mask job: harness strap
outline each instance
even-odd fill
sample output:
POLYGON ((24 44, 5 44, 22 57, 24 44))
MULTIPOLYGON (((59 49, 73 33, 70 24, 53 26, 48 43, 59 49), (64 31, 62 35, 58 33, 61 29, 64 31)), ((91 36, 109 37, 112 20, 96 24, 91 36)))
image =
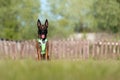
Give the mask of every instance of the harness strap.
POLYGON ((47 39, 43 40, 41 39, 37 39, 38 43, 39 41, 39 45, 41 48, 41 54, 45 54, 46 50, 46 44, 48 40, 47 39))

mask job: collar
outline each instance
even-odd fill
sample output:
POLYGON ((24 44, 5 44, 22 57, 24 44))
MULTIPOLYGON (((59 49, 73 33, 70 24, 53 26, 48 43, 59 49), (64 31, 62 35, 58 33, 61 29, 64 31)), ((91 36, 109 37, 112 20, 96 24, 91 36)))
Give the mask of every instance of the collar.
POLYGON ((42 45, 42 43, 46 43, 48 41, 47 38, 45 40, 38 38, 37 41, 41 43, 42 45))

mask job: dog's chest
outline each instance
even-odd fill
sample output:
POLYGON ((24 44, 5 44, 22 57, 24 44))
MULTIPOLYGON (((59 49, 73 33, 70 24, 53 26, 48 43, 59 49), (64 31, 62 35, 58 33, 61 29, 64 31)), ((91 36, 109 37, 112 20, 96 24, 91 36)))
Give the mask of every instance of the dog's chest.
POLYGON ((42 39, 38 39, 39 46, 41 49, 41 54, 45 54, 46 47, 47 41, 47 39, 43 40, 42 39))

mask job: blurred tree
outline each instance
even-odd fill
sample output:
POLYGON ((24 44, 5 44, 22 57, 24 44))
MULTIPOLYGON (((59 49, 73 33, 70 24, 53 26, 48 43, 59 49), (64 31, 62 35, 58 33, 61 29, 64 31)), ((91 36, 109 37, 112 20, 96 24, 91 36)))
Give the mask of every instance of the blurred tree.
POLYGON ((97 28, 102 31, 105 31, 114 33, 118 33, 120 30, 120 0, 96 0, 96 2, 94 4, 94 9, 93 7, 94 11, 93 9, 94 16, 96 20, 97 24, 97 28))
MULTIPOLYGON (((70 25, 68 26, 69 23, 68 22, 66 19, 61 19, 54 21, 50 21, 50 25, 48 29, 49 29, 49 32, 48 37, 53 38, 53 37, 57 39, 64 38, 68 37, 68 35, 73 33, 73 32, 72 28, 69 27, 70 25)), ((73 25, 71 25, 71 26, 72 26, 73 25)))
POLYGON ((35 0, 0 0, 0 31, 1 29, 0 33, 0 37, 10 39, 27 39, 34 38, 34 37, 36 33, 36 21, 38 17, 38 15, 40 11, 40 1, 38 0, 33 1, 35 0))
POLYGON ((94 26, 94 19, 91 12, 93 10, 91 9, 93 4, 94 0, 86 0, 88 1, 82 0, 70 0, 72 1, 66 0, 56 0, 50 1, 48 0, 50 7, 50 11, 52 15, 51 18, 55 20, 57 22, 54 24, 58 24, 57 27, 64 32, 67 32, 68 31, 68 34, 71 33, 75 32, 73 31, 78 32, 80 32, 84 30, 83 28, 86 28, 88 32, 89 31, 91 30, 90 27, 93 26, 94 26), (65 26, 64 24, 65 22, 65 26), (69 30, 67 30, 68 28, 69 30), (65 31, 66 29, 67 31, 65 31), (61 28, 63 29, 60 29, 61 28))
POLYGON ((72 1, 66 0, 51 0, 53 1, 47 0, 49 4, 50 10, 50 14, 48 14, 51 19, 54 22, 52 26, 57 27, 52 29, 54 33, 54 29, 58 29, 57 31, 62 33, 62 32, 64 33, 59 35, 67 34, 65 33, 66 31, 68 35, 69 34, 74 32, 82 32, 87 31, 85 32, 96 31, 104 31, 116 33, 120 31, 120 15, 119 17, 120 11, 120 0, 70 0, 72 1), (65 26, 64 24, 65 22, 65 26), (68 29, 70 30, 67 30, 68 29))

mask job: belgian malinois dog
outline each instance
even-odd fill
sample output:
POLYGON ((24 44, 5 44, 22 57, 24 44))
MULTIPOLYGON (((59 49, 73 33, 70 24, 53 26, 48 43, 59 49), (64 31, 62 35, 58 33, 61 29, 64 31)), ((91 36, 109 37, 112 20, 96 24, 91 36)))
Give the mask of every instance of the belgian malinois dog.
POLYGON ((37 23, 38 31, 38 38, 36 42, 36 46, 37 50, 38 60, 49 60, 49 57, 48 52, 49 46, 47 38, 48 28, 48 22, 47 18, 44 24, 44 25, 40 23, 42 22, 38 19, 37 23))

